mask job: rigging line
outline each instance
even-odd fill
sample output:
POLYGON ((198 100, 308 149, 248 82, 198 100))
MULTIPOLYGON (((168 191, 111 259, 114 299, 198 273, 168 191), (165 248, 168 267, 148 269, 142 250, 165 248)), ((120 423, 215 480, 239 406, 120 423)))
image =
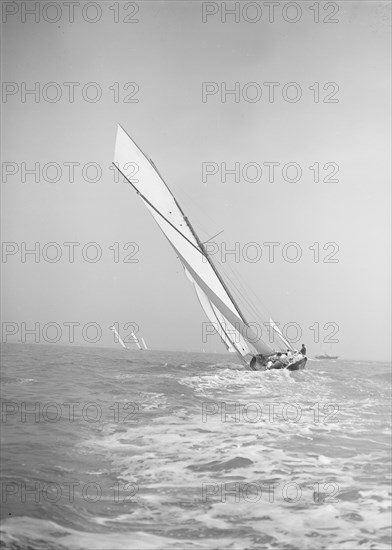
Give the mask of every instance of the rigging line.
POLYGON ((242 299, 242 307, 244 306, 248 316, 249 313, 251 317, 254 317, 254 322, 260 321, 268 323, 268 318, 263 314, 254 306, 254 302, 247 293, 244 285, 237 273, 231 268, 229 263, 227 267, 233 272, 234 277, 238 279, 238 284, 228 275, 226 267, 218 260, 216 260, 218 264, 223 275, 230 284, 230 285, 236 292, 235 294, 242 299))
MULTIPOLYGON (((241 291, 232 280, 231 283, 237 291, 238 293, 245 302, 248 307, 246 309, 247 312, 255 315, 254 322, 261 321, 264 326, 270 327, 267 331, 267 339, 263 338, 261 339, 270 345, 272 344, 269 340, 270 333, 269 330, 271 329, 270 320, 263 315, 254 307, 252 302, 248 302, 245 297, 241 291), (268 343, 267 341, 268 338, 268 343)), ((259 329, 263 331, 262 327, 259 329)))
MULTIPOLYGON (((181 195, 186 201, 187 207, 187 211, 197 210, 198 211, 194 218, 195 219, 199 220, 201 217, 207 219, 209 223, 213 227, 217 226, 214 219, 214 224, 212 218, 206 215, 205 210, 200 203, 196 201, 194 196, 191 196, 183 186, 179 187, 180 186, 174 186, 176 193, 181 199, 181 195)), ((207 231, 202 227, 198 220, 197 227, 198 225, 198 230, 201 229, 208 235, 212 233, 213 229, 207 231)))
MULTIPOLYGON (((264 317, 258 309, 254 305, 253 307, 254 298, 252 299, 245 289, 249 286, 239 275, 229 264, 229 268, 232 273, 237 280, 238 284, 242 287, 244 293, 247 299, 241 294, 242 299, 247 303, 249 308, 251 303, 254 311, 257 317, 264 317)), ((216 261, 218 264, 226 279, 234 286, 232 279, 223 266, 217 259, 216 261)), ((269 311, 269 308, 266 307, 250 286, 253 296, 255 297, 262 309, 269 311)), ((207 235, 212 232, 206 230, 198 220, 198 229, 207 235)), ((186 194, 191 203, 201 212, 201 210, 195 202, 186 194)), ((202 217, 207 217, 209 222, 212 224, 211 218, 206 215, 205 210, 203 210, 202 217)), ((239 290, 237 287, 237 293, 239 290)))
POLYGON ((246 297, 243 293, 233 281, 231 281, 232 286, 234 287, 238 294, 242 299, 245 304, 246 309, 251 316, 252 317, 254 317, 253 322, 255 322, 258 320, 264 320, 264 316, 260 314, 260 312, 253 306, 252 302, 248 301, 246 297))
MULTIPOLYGON (((221 271, 226 279, 230 284, 236 290, 236 294, 241 298, 245 306, 246 310, 256 317, 256 319, 260 319, 267 322, 267 318, 254 304, 255 299, 252 299, 246 289, 250 285, 245 285, 245 281, 240 276, 236 270, 232 267, 230 263, 224 266, 217 258, 216 261, 219 266, 221 271), (237 284, 235 282, 231 276, 230 276, 227 271, 229 269, 236 280, 237 284)), ((252 287, 250 287, 251 290, 256 299, 262 307, 262 309, 269 311, 269 310, 261 301, 255 292, 254 292, 252 287)))
MULTIPOLYGON (((247 282, 244 278, 240 276, 238 272, 232 268, 230 264, 228 264, 228 267, 231 272, 244 291, 249 301, 252 300, 252 304, 255 298, 258 303, 260 308, 269 312, 269 308, 263 303, 253 289, 247 282), (254 297, 252 299, 245 288, 249 289, 254 297)), ((212 225, 212 218, 208 216, 204 210, 202 211, 194 200, 190 199, 188 195, 186 194, 191 203, 195 206, 202 212, 202 217, 207 218, 210 225, 212 225)), ((217 259, 216 261, 220 267, 223 272, 227 280, 232 284, 232 281, 226 270, 225 270, 220 262, 217 259)), ((200 222, 199 218, 197 222, 198 229, 205 233, 208 235, 212 231, 207 231, 200 222)), ((262 317, 260 311, 257 311, 257 314, 262 317)))
MULTIPOLYGON (((252 302, 250 301, 250 297, 245 294, 247 293, 241 292, 241 291, 228 274, 226 269, 225 268, 219 260, 216 260, 223 274, 232 286, 236 288, 237 293, 242 299, 247 306, 247 310, 253 309, 252 314, 256 313, 256 317, 263 318, 264 316, 254 307, 252 302)), ((234 272, 234 274, 237 278, 238 280, 238 275, 234 272)), ((241 287, 242 286, 243 288, 243 285, 240 280, 241 287)), ((230 269, 230 264, 229 267, 230 269)))
POLYGON ((243 279, 231 264, 231 262, 226 262, 227 269, 229 269, 234 277, 235 277, 238 283, 243 289, 245 292, 245 288, 249 287, 249 284, 245 284, 245 282, 243 279))
POLYGON ((122 175, 134 189, 139 196, 156 212, 176 231, 194 248, 204 257, 206 253, 201 250, 193 243, 173 224, 143 195, 121 170, 113 161, 112 165, 113 164, 122 175))
MULTIPOLYGON (((204 248, 203 244, 199 239, 189 220, 185 215, 169 188, 162 178, 161 179, 168 191, 171 195, 176 205, 180 211, 183 217, 198 245, 197 247, 173 224, 144 196, 128 178, 117 165, 113 161, 113 164, 122 175, 130 184, 141 198, 156 212, 191 245, 203 256, 205 257, 213 270, 217 278, 231 301, 244 324, 248 324, 240 309, 226 284, 217 270, 214 264, 204 248)), ((153 163, 149 163, 154 167, 153 163)), ((157 172, 160 178, 160 174, 157 172)), ((147 156, 147 160, 149 160, 147 156)))
POLYGON ((185 215, 184 218, 187 223, 188 223, 189 227, 197 242, 199 246, 204 253, 206 258, 214 272, 227 294, 244 324, 248 326, 248 324, 237 303, 232 294, 228 288, 224 280, 220 274, 212 260, 206 251, 203 244, 199 239, 197 235, 189 221, 185 215))
POLYGON ((252 285, 247 284, 245 280, 239 274, 229 262, 228 267, 245 293, 245 294, 255 310, 258 315, 263 318, 264 316, 261 311, 265 311, 270 318, 271 316, 269 309, 262 301, 253 289, 252 285), (253 304, 255 300, 256 300, 261 308, 260 312, 253 304), (248 289, 253 295, 252 301, 248 293, 248 289))
POLYGON ((200 253, 206 258, 229 298, 232 302, 240 317, 246 326, 248 324, 239 307, 227 286, 210 257, 207 253, 203 245, 190 222, 184 213, 182 209, 168 186, 156 167, 154 163, 139 147, 133 140, 121 125, 118 125, 127 136, 127 137, 147 160, 156 172, 172 197, 195 239, 198 245, 198 248, 168 220, 150 202, 147 198, 142 195, 139 191, 114 162, 113 163, 114 165, 140 196, 170 225, 200 253))
MULTIPOLYGON (((198 251, 206 258, 227 295, 231 301, 244 324, 248 325, 239 307, 231 293, 211 259, 207 254, 205 249, 194 229, 170 189, 163 178, 155 167, 154 163, 144 153, 132 139, 126 131, 119 125, 121 129, 140 152, 147 160, 156 172, 182 215, 198 245, 198 248, 188 239, 170 222, 144 197, 144 198, 157 213, 163 218, 198 251)), ((138 193, 142 196, 141 194, 128 178, 123 173, 115 163, 113 163, 120 172, 138 193)))
MULTIPOLYGON (((199 248, 193 243, 176 227, 143 195, 131 181, 122 171, 116 163, 112 161, 112 163, 123 176, 140 196, 173 228, 186 240, 200 253, 205 257, 205 251, 203 251, 199 248)), ((182 210, 173 194, 156 167, 154 163, 140 148, 133 140, 126 130, 119 124, 118 125, 126 135, 129 139, 146 159, 156 172, 172 197, 176 205, 180 211, 183 217, 188 224, 190 229, 192 229, 189 222, 185 216, 182 210)))
MULTIPOLYGON (((192 197, 181 187, 181 192, 187 197, 187 201, 192 205, 194 210, 196 210, 201 213, 201 216, 197 216, 197 224, 198 230, 203 232, 207 236, 211 234, 211 230, 206 230, 200 222, 200 217, 208 222, 208 224, 212 226, 215 225, 215 221, 207 214, 205 210, 200 207, 199 203, 194 200, 194 197, 192 197)), ((247 287, 248 286, 245 282, 239 275, 237 272, 231 269, 229 264, 229 268, 232 272, 243 289, 249 301, 251 301, 251 297, 245 290, 245 283, 247 287)), ((269 311, 269 308, 265 306, 258 296, 253 290, 251 286, 250 288, 251 292, 258 302, 262 309, 269 311)), ((222 264, 218 261, 217 261, 227 280, 232 284, 231 278, 223 268, 222 264)), ((255 308, 256 310, 257 316, 262 317, 264 316, 255 308)), ((209 242, 213 237, 205 242, 209 242)), ((254 297, 251 302, 254 303, 254 297)), ((215 237, 220 234, 219 232, 215 237)))
POLYGON ((234 348, 235 349, 237 354, 246 365, 248 363, 247 362, 242 355, 237 347, 237 346, 233 339, 231 339, 229 335, 223 327, 223 326, 218 317, 216 314, 215 309, 212 303, 210 302, 209 301, 210 304, 215 317, 223 333, 234 348))
MULTIPOLYGON (((231 285, 235 288, 237 292, 241 297, 247 306, 248 309, 251 309, 253 314, 256 314, 256 317, 263 318, 265 317, 261 313, 253 304, 253 302, 247 294, 243 284, 242 284, 241 280, 237 280, 237 285, 236 283, 226 272, 222 264, 219 261, 217 262, 224 274, 230 282, 231 285), (238 285, 242 286, 242 290, 240 289, 238 285)), ((235 277, 239 279, 236 273, 232 270, 235 277)), ((228 268, 231 269, 230 265, 228 265, 228 268)))
POLYGON ((238 287, 233 282, 233 285, 240 296, 245 303, 248 310, 251 314, 252 317, 254 317, 253 321, 257 321, 258 320, 263 319, 263 317, 251 302, 246 299, 246 295, 244 295, 238 287))
POLYGON ((241 296, 244 301, 247 305, 247 306, 257 318, 263 319, 265 316, 255 305, 253 300, 248 293, 245 286, 239 278, 237 278, 235 272, 233 274, 236 281, 230 279, 233 285, 241 296))
POLYGON ((216 237, 224 232, 224 230, 222 230, 215 235, 210 238, 206 241, 203 242, 203 246, 204 245, 216 237))
MULTIPOLYGON (((270 328, 270 319, 272 316, 267 306, 261 301, 259 297, 253 289, 239 274, 230 263, 224 266, 219 260, 215 260, 219 267, 224 277, 228 282, 236 291, 236 295, 240 297, 247 313, 255 316, 255 321, 260 320, 270 328), (259 304, 259 308, 254 304, 255 300, 259 304), (248 290, 253 294, 254 298, 251 297, 248 290), (228 274, 227 269, 231 272, 232 276, 228 274), (267 314, 262 313, 262 310, 266 310, 267 314)), ((207 235, 209 234, 198 221, 198 229, 207 235)), ((187 195, 194 206, 197 206, 195 202, 187 195)), ((205 211, 203 211, 203 215, 205 216, 205 211)), ((221 233, 220 231, 215 237, 221 233)))
POLYGON ((188 194, 184 188, 181 188, 178 192, 181 196, 181 194, 186 197, 189 209, 195 211, 195 216, 191 218, 197 220, 197 232, 205 234, 206 242, 201 239, 204 245, 217 236, 221 234, 224 230, 224 229, 212 237, 209 237, 214 230, 216 226, 216 220, 206 214, 205 209, 199 203, 195 201, 194 197, 188 194), (203 223, 200 223, 200 219, 203 219, 203 223), (209 229, 207 225, 203 225, 208 222, 209 229))
MULTIPOLYGON (((220 267, 220 269, 228 283, 236 289, 238 295, 240 296, 247 307, 248 312, 251 308, 253 309, 252 314, 256 314, 256 318, 263 318, 264 316, 254 307, 252 302, 250 296, 246 294, 244 285, 241 281, 237 273, 233 272, 234 276, 236 276, 239 281, 240 286, 243 288, 244 294, 240 291, 231 278, 228 274, 227 271, 219 260, 216 260, 216 262, 220 267)), ((198 221, 198 230, 199 230, 208 235, 208 233, 202 226, 198 221)), ((204 244, 209 241, 214 237, 210 238, 202 244, 204 244)), ((222 231, 215 236, 219 235, 222 231)), ((229 269, 231 269, 230 266, 229 264, 229 269)))
MULTIPOLYGON (((220 327, 222 332, 226 338, 231 344, 235 350, 237 354, 244 363, 244 364, 248 364, 244 357, 239 350, 234 340, 225 329, 222 324, 217 315, 214 304, 207 297, 202 289, 201 290, 207 299, 210 306, 215 319, 220 327)), ((181 263, 183 268, 186 273, 190 276, 196 290, 196 286, 200 287, 189 273, 185 266, 181 263)), ((208 319, 209 317, 204 308, 204 306, 199 296, 198 292, 196 292, 197 297, 202 308, 208 319)), ((216 329, 215 329, 225 346, 229 349, 229 348, 226 342, 216 329)), ((233 327, 236 331, 235 327, 233 327)))

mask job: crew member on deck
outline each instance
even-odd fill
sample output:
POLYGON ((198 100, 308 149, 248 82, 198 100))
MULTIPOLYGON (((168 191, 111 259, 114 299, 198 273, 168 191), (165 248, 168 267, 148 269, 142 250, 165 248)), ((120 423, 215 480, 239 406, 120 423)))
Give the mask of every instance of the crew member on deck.
POLYGON ((306 348, 304 344, 303 343, 300 351, 301 355, 302 353, 305 357, 306 355, 306 348))
POLYGON ((278 352, 277 355, 277 360, 275 360, 269 368, 274 369, 281 369, 286 367, 289 362, 289 361, 286 355, 281 353, 282 352, 278 352))

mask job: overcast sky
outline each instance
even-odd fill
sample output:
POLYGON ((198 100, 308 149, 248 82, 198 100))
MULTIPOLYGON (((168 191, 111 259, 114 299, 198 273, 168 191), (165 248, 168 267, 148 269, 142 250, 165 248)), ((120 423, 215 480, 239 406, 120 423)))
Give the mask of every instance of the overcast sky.
POLYGON ((67 322, 76 322, 75 343, 83 343, 82 326, 93 321, 104 331, 96 345, 113 345, 113 335, 107 328, 116 320, 122 329, 125 322, 136 322, 149 345, 155 349, 224 350, 217 335, 202 342, 202 323, 206 320, 192 288, 167 241, 129 184, 115 180, 111 166, 117 122, 121 124, 145 152, 151 157, 204 241, 223 230, 216 240, 218 252, 213 256, 231 278, 233 268, 257 307, 283 325, 290 323, 300 326, 310 356, 324 351, 348 358, 388 360, 390 351, 389 161, 390 3, 374 1, 320 4, 318 15, 308 2, 297 3, 301 10, 280 3, 271 22, 264 2, 224 19, 220 2, 204 4, 204 23, 202 2, 142 2, 138 4, 104 2, 83 11, 76 3, 72 23, 68 6, 59 11, 42 1, 36 15, 23 14, 23 3, 3 3, 2 49, 3 77, 2 129, 3 190, 3 238, 8 254, 3 260, 3 322, 16 323, 15 334, 7 340, 20 341, 22 323, 56 323, 64 329, 60 343, 68 343, 67 322), (23 241, 29 247, 40 243, 39 261, 22 254, 23 241), (338 326, 335 345, 314 342, 317 325, 323 341, 338 326), (231 169, 239 162, 239 182, 229 173, 222 182, 221 163, 231 169), (84 258, 88 252, 93 259, 95 248, 82 248, 94 241, 103 258, 93 264, 84 258), (220 257, 224 246, 233 249, 237 241, 241 256, 220 257), (300 166, 303 174, 295 183, 295 167, 282 173, 282 167, 290 162, 300 166), (267 176, 270 162, 279 162, 272 183, 267 176), (240 96, 222 94, 223 88, 233 89, 238 81, 240 96), (66 242, 78 242, 72 264, 66 242), (203 162, 219 171, 203 178, 203 162), (38 163, 38 177, 22 172, 38 163), (268 258, 271 242, 276 242, 274 262, 268 258), (203 82, 210 82, 211 94, 203 97, 203 82), (138 263, 123 262, 131 252, 138 263), (298 251, 302 254, 296 263, 288 260, 298 251), (97 182, 93 163, 103 172, 97 182), (114 261, 116 241, 119 245, 119 262, 114 261), (56 164, 62 168, 61 177, 56 181, 56 164), (37 85, 37 95, 23 93, 37 85), (60 251, 59 262, 47 261, 60 251), (314 182, 318 165, 320 182, 314 182), (123 250, 128 241, 136 245, 123 250), (261 259, 251 261, 261 251, 261 259))

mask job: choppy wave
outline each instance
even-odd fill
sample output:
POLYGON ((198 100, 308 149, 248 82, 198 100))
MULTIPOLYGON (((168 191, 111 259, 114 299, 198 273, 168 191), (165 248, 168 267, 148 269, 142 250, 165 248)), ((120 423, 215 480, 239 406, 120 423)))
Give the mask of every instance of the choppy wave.
POLYGON ((3 518, 2 543, 6 549, 177 549, 348 549, 390 549, 390 377, 386 364, 338 362, 334 365, 311 361, 303 372, 249 372, 232 362, 229 356, 153 352, 125 354, 116 350, 94 350, 35 346, 5 347, 3 361, 8 384, 3 387, 3 438, 7 446, 3 458, 3 518))

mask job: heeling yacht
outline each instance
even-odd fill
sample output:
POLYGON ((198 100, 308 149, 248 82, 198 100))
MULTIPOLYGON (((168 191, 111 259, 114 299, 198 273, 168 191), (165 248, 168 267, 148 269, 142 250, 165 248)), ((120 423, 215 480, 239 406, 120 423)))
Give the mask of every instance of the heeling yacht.
POLYGON ((254 327, 246 319, 238 303, 232 294, 202 242, 153 162, 136 144, 119 124, 116 139, 114 165, 136 192, 172 246, 188 278, 194 287, 198 299, 207 317, 211 322, 229 352, 236 353, 242 363, 252 370, 266 370, 270 368, 286 368, 290 370, 304 369, 307 359, 304 355, 297 354, 273 321, 271 325, 275 342, 271 344, 258 336, 254 327), (278 353, 286 352, 288 348, 290 352, 284 363, 279 361, 278 353))

